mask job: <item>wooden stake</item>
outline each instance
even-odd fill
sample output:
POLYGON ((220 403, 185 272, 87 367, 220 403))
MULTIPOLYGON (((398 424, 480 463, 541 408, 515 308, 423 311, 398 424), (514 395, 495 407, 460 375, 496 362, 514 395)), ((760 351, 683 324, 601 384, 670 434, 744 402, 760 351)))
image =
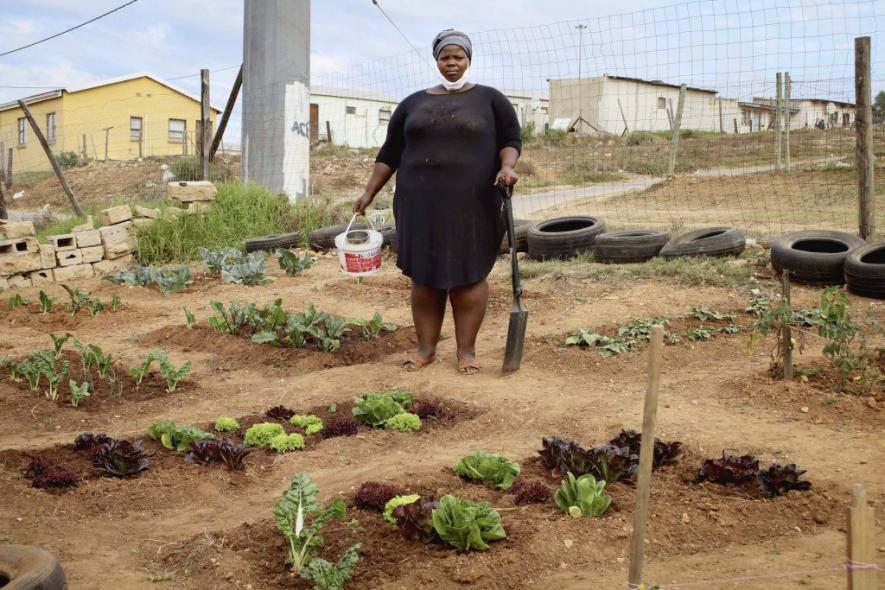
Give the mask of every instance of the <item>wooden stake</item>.
POLYGON ((236 102, 242 84, 243 72, 242 64, 239 71, 232 88, 220 122, 214 136, 209 154, 209 160, 212 160, 221 143, 228 121, 236 102))
POLYGON ((774 106, 775 148, 775 169, 779 172, 782 168, 782 156, 781 139, 782 127, 781 116, 782 94, 782 72, 776 73, 776 101, 774 106))
MULTIPOLYGON (((783 380, 788 381, 793 381, 793 364, 792 353, 793 349, 792 342, 792 333, 790 323, 786 323, 783 327, 783 380)), ((789 270, 785 269, 782 272, 782 296, 788 306, 791 306, 790 277, 789 270)))
POLYGON ((863 567, 864 563, 872 566, 875 562, 875 551, 874 534, 875 518, 873 509, 867 503, 865 490, 862 484, 854 484, 852 492, 852 504, 849 510, 847 554, 848 558, 848 590, 876 590, 877 584, 877 569, 863 567))
POLYGON ((201 180, 209 180, 209 175, 210 145, 212 139, 210 133, 210 100, 209 69, 201 69, 201 119, 199 143, 200 168, 201 180))
POLYGON ((11 188, 13 181, 13 154, 14 152, 11 146, 8 150, 7 164, 5 174, 6 172, 5 184, 6 188, 11 188))
POLYGON ((739 130, 737 118, 733 118, 733 120, 734 130, 735 134, 739 134, 739 130))
POLYGON ((82 134, 82 155, 84 160, 88 160, 87 142, 86 137, 86 133, 82 134))
POLYGON ((636 491, 636 504, 634 518, 629 570, 629 588, 636 589, 642 582, 642 573, 644 561, 645 540, 648 518, 650 495, 650 484, 657 416, 657 407, 662 359, 664 328, 660 324, 652 327, 651 338, 649 350, 648 381, 644 409, 639 466, 636 491))
POLYGON ((625 126, 625 130, 622 134, 622 136, 625 134, 629 134, 629 128, 621 103, 620 99, 618 97, 617 101, 622 119, 625 126))
POLYGON ((783 118, 786 122, 784 127, 783 138, 784 163, 786 172, 790 172, 791 167, 790 140, 791 116, 791 78, 789 72, 784 72, 784 89, 783 112, 783 118))
POLYGON ((719 129, 720 133, 725 134, 723 119, 722 103, 722 99, 720 96, 718 100, 719 122, 719 129))
POLYGON ((678 100, 672 134, 669 160, 668 171, 668 176, 672 176, 675 171, 679 133, 681 125, 687 88, 683 83, 680 87, 678 100))
POLYGON ((332 145, 332 133, 330 123, 328 120, 325 123, 327 134, 327 142, 332 145))
POLYGON ((867 241, 875 234, 874 170, 873 161, 872 112, 871 77, 871 40, 868 36, 855 39, 856 144, 856 158, 858 173, 859 227, 859 236, 867 241))
POLYGON ((105 136, 104 158, 104 162, 108 160, 109 146, 109 131, 114 127, 112 126, 103 129, 105 136))
POLYGON ((4 191, 3 188, 3 183, 0 183, 0 219, 4 219, 4 220, 8 219, 8 214, 4 191))
POLYGON ((19 105, 28 120, 30 125, 48 158, 52 167, 62 186, 69 200, 74 211, 78 217, 85 217, 85 216, 73 192, 68 184, 63 171, 52 152, 45 137, 34 119, 26 103, 22 100, 18 100, 19 105))

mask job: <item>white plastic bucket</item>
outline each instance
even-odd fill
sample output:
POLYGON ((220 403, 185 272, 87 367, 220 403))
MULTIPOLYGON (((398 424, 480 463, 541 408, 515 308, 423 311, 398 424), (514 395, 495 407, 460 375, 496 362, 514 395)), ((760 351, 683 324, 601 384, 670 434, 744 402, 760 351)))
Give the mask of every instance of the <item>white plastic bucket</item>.
POLYGON ((338 251, 339 262, 343 275, 361 277, 374 274, 381 268, 383 237, 381 233, 375 229, 374 224, 369 220, 370 230, 350 230, 351 226, 358 215, 356 213, 352 218, 345 231, 335 237, 335 244, 338 251))

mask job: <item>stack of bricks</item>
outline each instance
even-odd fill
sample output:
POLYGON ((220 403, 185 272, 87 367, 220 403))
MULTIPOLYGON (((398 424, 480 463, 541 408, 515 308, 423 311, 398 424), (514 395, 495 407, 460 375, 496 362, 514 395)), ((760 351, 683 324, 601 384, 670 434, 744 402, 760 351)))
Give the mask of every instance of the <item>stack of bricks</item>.
POLYGON ((192 214, 197 214, 206 212, 217 195, 217 189, 213 183, 209 181, 179 181, 167 183, 167 197, 170 199, 179 203, 186 208, 186 212, 192 214))
POLYGON ((44 256, 35 236, 35 228, 31 221, 4 224, 1 228, 6 237, 0 243, 0 288, 19 287, 28 287, 34 284, 31 277, 31 273, 43 273, 46 268, 51 268, 55 266, 54 256, 48 253, 44 256))

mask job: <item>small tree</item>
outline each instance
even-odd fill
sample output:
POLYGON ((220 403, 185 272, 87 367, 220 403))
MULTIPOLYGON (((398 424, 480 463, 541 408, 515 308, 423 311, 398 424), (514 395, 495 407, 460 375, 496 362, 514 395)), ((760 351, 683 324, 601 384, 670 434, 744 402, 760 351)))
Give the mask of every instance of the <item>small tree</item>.
POLYGON ((875 97, 874 102, 872 106, 872 112, 874 120, 879 121, 885 120, 885 91, 880 91, 875 97))

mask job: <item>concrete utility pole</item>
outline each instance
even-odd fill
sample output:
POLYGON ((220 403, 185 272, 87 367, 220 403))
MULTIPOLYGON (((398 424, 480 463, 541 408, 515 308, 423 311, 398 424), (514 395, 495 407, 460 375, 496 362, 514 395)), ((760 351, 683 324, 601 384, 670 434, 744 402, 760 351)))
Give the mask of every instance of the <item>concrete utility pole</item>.
POLYGON ((583 50, 582 43, 583 31, 589 27, 584 24, 579 24, 574 27, 578 30, 579 36, 578 61, 578 89, 579 111, 579 116, 576 125, 576 134, 580 135, 580 129, 583 123, 582 109, 583 105, 582 88, 582 56, 583 50))
POLYGON ((242 181, 265 184, 272 190, 285 193, 291 201, 308 197, 310 129, 309 61, 310 47, 310 0, 245 0, 244 13, 242 111, 242 181))

